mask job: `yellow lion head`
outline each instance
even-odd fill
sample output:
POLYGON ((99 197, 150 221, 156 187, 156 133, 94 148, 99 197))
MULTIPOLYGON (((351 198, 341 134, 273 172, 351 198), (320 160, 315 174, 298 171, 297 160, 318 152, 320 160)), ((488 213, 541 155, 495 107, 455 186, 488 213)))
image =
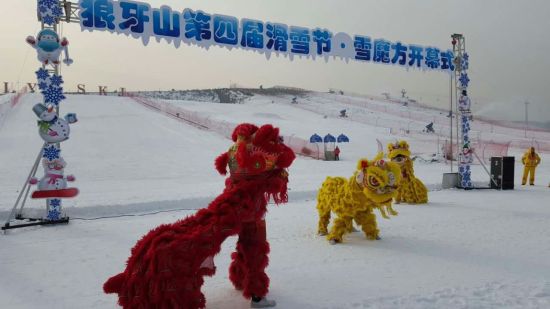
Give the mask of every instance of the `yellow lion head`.
POLYGON ((411 153, 410 152, 408 143, 406 141, 402 140, 395 143, 392 143, 388 144, 388 158, 392 160, 398 156, 409 157, 410 157, 411 153))
POLYGON ((357 170, 355 174, 357 183, 362 187, 367 198, 378 204, 385 204, 390 203, 397 193, 398 186, 402 179, 400 168, 396 163, 384 160, 379 157, 371 161, 367 159, 362 159, 358 161, 357 170))

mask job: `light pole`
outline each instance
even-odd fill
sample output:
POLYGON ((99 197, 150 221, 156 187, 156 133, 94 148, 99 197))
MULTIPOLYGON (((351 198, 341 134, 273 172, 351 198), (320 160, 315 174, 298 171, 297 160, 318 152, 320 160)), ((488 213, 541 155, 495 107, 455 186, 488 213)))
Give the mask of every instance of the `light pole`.
POLYGON ((525 137, 527 137, 528 123, 528 105, 531 104, 527 101, 525 101, 525 131, 525 137))

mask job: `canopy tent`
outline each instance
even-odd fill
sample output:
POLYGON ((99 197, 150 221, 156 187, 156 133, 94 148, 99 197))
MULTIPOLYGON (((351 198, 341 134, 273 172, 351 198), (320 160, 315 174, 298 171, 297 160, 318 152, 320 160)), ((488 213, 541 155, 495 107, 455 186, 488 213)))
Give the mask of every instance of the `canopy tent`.
POLYGON ((336 138, 330 134, 328 134, 324 137, 323 141, 325 144, 328 143, 336 143, 336 138))
POLYGON ((339 143, 349 143, 349 139, 346 135, 342 134, 338 136, 337 141, 339 143))
POLYGON ((319 143, 323 142, 323 141, 322 137, 317 134, 315 134, 310 137, 310 143, 319 143))

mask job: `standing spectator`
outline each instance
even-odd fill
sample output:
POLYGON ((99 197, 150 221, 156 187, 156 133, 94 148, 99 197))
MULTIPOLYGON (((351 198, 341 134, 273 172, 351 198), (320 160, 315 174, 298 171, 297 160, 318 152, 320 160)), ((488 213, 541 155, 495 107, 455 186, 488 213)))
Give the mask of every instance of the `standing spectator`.
POLYGON ((337 145, 334 151, 335 159, 337 161, 339 161, 339 158, 340 150, 338 146, 337 145))
POLYGON ((523 156, 522 158, 522 162, 524 166, 524 171, 522 181, 522 185, 525 185, 527 181, 527 177, 530 175, 529 181, 530 185, 534 185, 535 177, 535 172, 536 168, 540 163, 541 160, 539 156, 535 151, 535 147, 531 147, 523 156))

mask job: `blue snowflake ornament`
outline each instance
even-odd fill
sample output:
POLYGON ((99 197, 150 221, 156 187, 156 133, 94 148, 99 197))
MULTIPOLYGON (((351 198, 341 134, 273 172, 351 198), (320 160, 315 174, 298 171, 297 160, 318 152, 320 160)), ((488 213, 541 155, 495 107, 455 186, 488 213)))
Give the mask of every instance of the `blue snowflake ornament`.
POLYGON ((52 85, 59 86, 64 83, 62 76, 56 75, 54 75, 50 77, 50 82, 52 85))
POLYGON ((61 219, 60 218, 60 212, 58 210, 54 209, 48 211, 47 219, 52 221, 61 219))
POLYGON ((461 84, 461 88, 467 88, 470 81, 470 80, 467 73, 461 73, 459 80, 459 81, 461 84))
POLYGON ((50 204, 49 202, 50 207, 57 208, 61 206, 61 200, 59 199, 54 199, 50 200, 50 204))
POLYGON ((59 158, 61 150, 59 149, 54 145, 51 145, 44 148, 43 151, 42 157, 52 161, 59 158))
POLYGON ((63 15, 63 11, 59 5, 52 7, 52 13, 54 17, 58 18, 62 16, 63 15))
POLYGON ((42 68, 39 69, 39 70, 35 72, 38 80, 41 81, 45 81, 50 77, 49 73, 46 69, 42 68))
POLYGON ((57 3, 58 6, 58 4, 57 0, 38 0, 38 5, 40 6, 44 6, 50 8, 54 7, 57 3))
POLYGON ((42 20, 45 24, 50 25, 51 25, 55 24, 56 20, 55 19, 52 15, 46 15, 42 17, 42 20))
POLYGON ((38 0, 38 6, 39 10, 38 11, 41 19, 45 24, 50 25, 57 23, 57 21, 63 14, 63 9, 61 8, 58 0, 38 0))
POLYGON ((61 101, 65 99, 65 97, 63 93, 63 89, 60 87, 58 87, 51 85, 43 91, 44 98, 46 103, 48 103, 53 104, 57 106, 61 101))
POLYGON ((469 56, 466 52, 463 56, 461 63, 462 69, 464 70, 468 70, 469 66, 469 56))

